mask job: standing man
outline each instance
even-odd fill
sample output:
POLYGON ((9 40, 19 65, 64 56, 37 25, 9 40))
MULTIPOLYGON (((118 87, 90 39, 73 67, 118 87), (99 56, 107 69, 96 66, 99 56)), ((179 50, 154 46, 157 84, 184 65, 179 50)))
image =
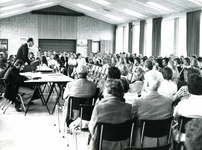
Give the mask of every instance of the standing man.
POLYGON ((27 41, 27 43, 23 44, 18 50, 15 61, 19 59, 23 61, 25 64, 29 64, 30 66, 31 61, 31 59, 30 61, 28 57, 29 49, 29 48, 33 46, 34 45, 34 41, 33 38, 29 38, 27 41))

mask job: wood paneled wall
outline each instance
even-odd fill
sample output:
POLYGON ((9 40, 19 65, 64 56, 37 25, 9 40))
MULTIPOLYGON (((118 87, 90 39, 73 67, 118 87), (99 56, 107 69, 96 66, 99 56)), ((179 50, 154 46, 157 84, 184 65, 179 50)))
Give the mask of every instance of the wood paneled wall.
POLYGON ((39 39, 76 39, 77 27, 77 19, 76 17, 66 16, 47 15, 46 15, 38 15, 38 29, 39 39))

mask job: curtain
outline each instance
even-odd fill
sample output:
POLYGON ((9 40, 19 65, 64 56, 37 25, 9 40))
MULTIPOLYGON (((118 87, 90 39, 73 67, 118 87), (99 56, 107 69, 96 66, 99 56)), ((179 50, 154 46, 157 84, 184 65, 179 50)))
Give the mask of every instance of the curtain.
POLYGON ((200 24, 201 10, 197 10, 199 11, 188 12, 186 15, 187 23, 187 46, 186 44, 187 50, 187 55, 190 56, 193 54, 197 54, 195 55, 199 56, 200 42, 200 24))
POLYGON ((144 54, 144 47, 145 41, 144 43, 145 39, 145 26, 146 20, 142 20, 141 22, 140 20, 140 29, 139 42, 139 54, 145 55, 144 54))
POLYGON ((100 52, 103 53, 112 53, 113 47, 113 41, 111 40, 101 40, 100 43, 100 52))
POLYGON ((133 34, 132 27, 133 27, 132 23, 129 23, 128 30, 129 30, 128 35, 128 51, 131 55, 132 53, 132 32, 133 34))
POLYGON ((162 17, 158 17, 160 18, 155 18, 153 19, 152 34, 152 56, 158 56, 160 55, 161 47, 161 29, 162 17))
POLYGON ((116 40, 118 39, 116 39, 117 25, 115 25, 114 28, 114 38, 113 43, 112 54, 115 54, 116 52, 116 40))
POLYGON ((90 55, 92 51, 92 40, 88 40, 87 43, 88 46, 87 51, 87 56, 91 56, 90 55))

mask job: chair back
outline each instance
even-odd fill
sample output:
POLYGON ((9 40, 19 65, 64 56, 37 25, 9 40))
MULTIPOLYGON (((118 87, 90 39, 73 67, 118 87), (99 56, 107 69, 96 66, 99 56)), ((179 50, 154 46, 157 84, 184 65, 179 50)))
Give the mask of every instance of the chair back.
POLYGON ((128 147, 127 147, 123 150, 169 150, 171 146, 171 143, 163 146, 155 147, 142 148, 128 147))
POLYGON ((194 118, 183 117, 185 116, 179 116, 178 121, 178 131, 181 133, 185 133, 185 127, 186 123, 192 120, 194 118))
POLYGON ((120 141, 124 140, 129 139, 129 146, 131 146, 132 136, 133 135, 134 123, 132 120, 129 120, 122 123, 116 124, 106 123, 102 122, 98 123, 98 128, 99 144, 98 143, 99 150, 103 149, 102 148, 102 142, 103 140, 110 141, 120 141))
POLYGON ((92 113, 94 106, 86 104, 80 104, 80 116, 82 120, 90 121, 92 113))
POLYGON ((168 142, 169 144, 171 133, 171 124, 172 126, 173 117, 169 117, 171 118, 160 120, 141 120, 141 132, 142 130, 141 135, 141 144, 143 147, 143 142, 144 136, 155 138, 157 138, 162 137, 167 135, 168 137, 168 142))
POLYGON ((72 116, 72 110, 78 110, 79 112, 80 108, 80 104, 85 104, 92 105, 93 97, 85 98, 78 97, 74 97, 70 96, 69 99, 69 109, 70 107, 69 112, 69 117, 71 120, 72 116))

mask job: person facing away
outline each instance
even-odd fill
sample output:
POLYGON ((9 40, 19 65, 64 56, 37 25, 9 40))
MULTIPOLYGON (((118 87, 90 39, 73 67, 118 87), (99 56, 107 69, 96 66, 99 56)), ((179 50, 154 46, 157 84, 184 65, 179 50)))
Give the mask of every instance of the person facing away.
MULTIPOLYGON (((86 66, 84 65, 79 65, 76 69, 77 76, 78 78, 71 82, 68 82, 66 85, 66 87, 63 94, 63 98, 65 99, 65 103, 68 107, 69 105, 69 96, 77 97, 88 98, 95 96, 96 90, 97 89, 96 84, 90 81, 88 81, 86 77, 87 77, 88 71, 86 66)), ((79 115, 79 111, 75 111, 77 110, 73 111, 73 120, 77 119, 77 118, 79 115)), ((69 117, 67 113, 67 122, 69 117)))
MULTIPOLYGON (((140 120, 144 119, 147 120, 160 120, 170 118, 172 115, 172 99, 159 94, 157 91, 163 79, 162 75, 159 71, 153 70, 146 72, 145 77, 144 85, 145 87, 146 93, 140 97, 134 100, 133 104, 132 105, 132 111, 133 119, 137 120, 136 126, 134 134, 134 140, 132 145, 138 147, 140 147, 140 132, 141 132, 139 119, 140 120)), ((145 137, 143 143, 143 147, 152 147, 161 146, 167 144, 167 136, 166 136, 159 138, 155 138, 145 137)))
MULTIPOLYGON (((109 79, 105 82, 104 93, 103 91, 104 98, 96 104, 93 110, 90 122, 89 123, 89 129, 91 136, 90 146, 91 150, 97 150, 98 148, 98 137, 97 124, 98 122, 102 122, 116 124, 122 123, 128 120, 131 120, 132 116, 131 113, 131 109, 132 109, 131 105, 126 103, 122 101, 122 97, 124 96, 124 88, 120 79, 109 79)), ((102 145, 102 149, 105 150, 121 150, 125 148, 125 147, 129 145, 129 138, 125 140, 113 142, 111 141, 103 141, 102 145)))
POLYGON ((22 109, 18 100, 16 100, 17 94, 20 93, 24 95, 23 98, 24 102, 26 102, 28 103, 33 94, 34 90, 31 89, 27 87, 25 87, 24 81, 28 79, 27 77, 20 75, 20 71, 22 71, 24 67, 24 63, 23 61, 18 59, 14 64, 14 66, 11 66, 6 72, 3 78, 7 80, 7 86, 4 97, 7 98, 15 103, 16 112, 17 111, 22 111, 22 109))
POLYGON ((25 44, 21 45, 17 52, 17 54, 15 60, 21 59, 19 60, 22 60, 26 65, 26 63, 29 64, 31 63, 31 61, 28 56, 29 50, 29 48, 33 46, 34 45, 34 41, 33 38, 29 38, 25 44))

